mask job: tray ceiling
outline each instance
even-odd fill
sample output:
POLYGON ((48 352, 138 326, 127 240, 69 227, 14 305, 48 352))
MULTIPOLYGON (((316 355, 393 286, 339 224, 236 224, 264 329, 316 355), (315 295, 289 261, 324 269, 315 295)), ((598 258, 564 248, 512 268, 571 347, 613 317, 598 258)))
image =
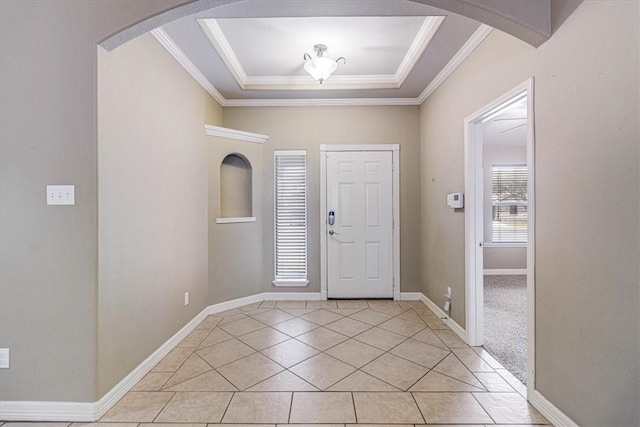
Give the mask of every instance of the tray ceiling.
POLYGON ((397 10, 403 14, 393 14, 389 7, 376 12, 375 7, 406 2, 393 2, 370 2, 369 16, 276 16, 234 17, 233 10, 210 10, 174 21, 152 32, 183 66, 223 105, 303 105, 314 100, 316 105, 345 104, 397 104, 418 105, 472 50, 492 29, 468 18, 428 6, 414 4, 397 10), (347 64, 340 63, 335 73, 321 85, 305 72, 303 54, 315 55, 313 47, 316 43, 329 46, 325 56, 334 59, 345 56, 347 64))

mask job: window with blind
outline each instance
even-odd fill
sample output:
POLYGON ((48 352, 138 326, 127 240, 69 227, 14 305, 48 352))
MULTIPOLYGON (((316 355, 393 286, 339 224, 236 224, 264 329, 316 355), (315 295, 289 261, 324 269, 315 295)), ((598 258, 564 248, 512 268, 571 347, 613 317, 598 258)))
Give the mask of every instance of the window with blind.
POLYGON ((277 286, 304 286, 308 285, 307 274, 307 200, 306 165, 306 151, 302 150, 274 151, 274 180, 275 188, 274 195, 275 203, 274 207, 275 249, 275 279, 273 283, 277 286))
POLYGON ((519 165, 492 165, 492 243, 527 243, 527 165, 517 164, 519 165))

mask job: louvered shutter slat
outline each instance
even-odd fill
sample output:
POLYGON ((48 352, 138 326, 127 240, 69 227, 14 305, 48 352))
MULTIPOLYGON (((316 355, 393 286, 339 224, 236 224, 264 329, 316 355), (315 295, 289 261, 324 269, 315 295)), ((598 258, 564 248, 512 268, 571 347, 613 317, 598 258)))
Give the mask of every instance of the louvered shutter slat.
POLYGON ((526 243, 528 234, 527 227, 527 165, 492 165, 492 242, 497 243, 526 243))
POLYGON ((306 187, 306 153, 290 151, 275 151, 275 275, 275 279, 301 279, 306 280, 307 274, 307 229, 306 218, 307 214, 306 187))

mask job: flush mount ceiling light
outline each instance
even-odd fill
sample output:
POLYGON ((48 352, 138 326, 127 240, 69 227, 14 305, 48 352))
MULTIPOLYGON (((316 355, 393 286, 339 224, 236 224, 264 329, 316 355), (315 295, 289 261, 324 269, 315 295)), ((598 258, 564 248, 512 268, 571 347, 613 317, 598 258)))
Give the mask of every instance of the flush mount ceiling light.
POLYGON ((324 54, 327 50, 327 46, 323 44, 316 44, 313 48, 317 55, 315 58, 305 52, 303 57, 305 60, 304 68, 309 74, 321 84, 330 77, 332 73, 336 70, 338 61, 342 60, 345 65, 347 60, 343 57, 336 59, 335 61, 329 58, 324 57, 324 54))

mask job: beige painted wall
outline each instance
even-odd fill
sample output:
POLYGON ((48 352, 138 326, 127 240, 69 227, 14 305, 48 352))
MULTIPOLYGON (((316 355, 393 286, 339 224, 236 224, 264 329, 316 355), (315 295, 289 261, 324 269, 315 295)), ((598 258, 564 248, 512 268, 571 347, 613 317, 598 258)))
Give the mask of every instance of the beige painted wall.
POLYGON ((489 247, 485 246, 483 253, 483 268, 492 270, 501 269, 526 269, 526 264, 527 258, 526 251, 526 247, 489 247))
POLYGON ((508 146, 496 144, 483 144, 483 194, 484 204, 483 209, 484 219, 484 235, 483 262, 484 269, 526 269, 526 247, 491 246, 492 238, 492 194, 491 167, 493 164, 526 163, 526 146, 508 146))
POLYGON ((59 401, 95 401, 97 397, 97 253, 96 70, 96 43, 146 17, 184 2, 184 0, 152 0, 134 3, 122 1, 20 1, 0 0, 0 179, 0 346, 11 348, 11 368, 0 370, 0 400, 59 401), (75 184, 75 206, 55 207, 45 205, 45 188, 46 184, 75 184))
POLYGON ((98 52, 98 120, 99 240, 98 358, 99 396, 103 395, 176 332, 192 319, 207 305, 208 282, 207 235, 208 229, 207 206, 208 177, 206 124, 221 124, 222 109, 149 33, 108 52, 100 48, 98 52), (190 305, 184 306, 184 292, 189 292, 190 305))
POLYGON ((268 108, 257 107, 253 108, 224 108, 224 126, 267 135, 269 139, 264 145, 263 170, 261 181, 264 200, 262 212, 258 213, 263 221, 263 290, 270 292, 320 292, 320 193, 319 148, 321 144, 400 144, 401 228, 401 291, 406 292, 420 291, 419 262, 419 252, 420 204, 417 196, 420 192, 419 171, 419 107, 340 107, 268 108), (305 288, 279 288, 272 285, 273 274, 273 151, 277 149, 306 149, 308 166, 308 268, 310 284, 305 288))
POLYGON ((265 277, 263 275, 263 218, 262 214, 263 194, 262 172, 263 168, 263 145, 249 142, 209 136, 207 140, 207 154, 209 174, 208 257, 209 268, 208 289, 208 303, 213 304, 264 292, 265 277), (252 171, 252 216, 256 217, 256 222, 216 224, 216 219, 220 213, 220 164, 228 154, 239 154, 249 161, 252 171))
POLYGON ((464 63, 421 107, 423 243, 422 272, 424 294, 440 305, 446 282, 453 286, 453 319, 464 326, 464 218, 443 208, 445 192, 464 188, 463 119, 531 76, 535 77, 536 185, 536 388, 551 402, 580 425, 640 425, 638 375, 640 363, 639 232, 639 66, 638 2, 588 1, 579 6, 548 42, 536 50, 495 30, 464 63))

